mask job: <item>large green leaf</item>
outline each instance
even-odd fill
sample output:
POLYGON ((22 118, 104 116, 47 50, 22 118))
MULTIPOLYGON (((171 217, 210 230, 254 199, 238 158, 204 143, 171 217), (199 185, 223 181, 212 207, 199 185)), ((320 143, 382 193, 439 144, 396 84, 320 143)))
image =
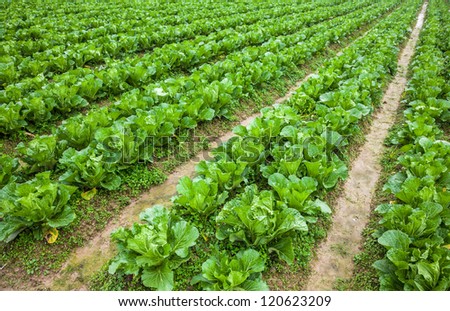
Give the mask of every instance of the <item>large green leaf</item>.
POLYGON ((277 243, 272 244, 269 248, 269 252, 273 252, 272 251, 276 252, 279 257, 283 260, 289 264, 292 264, 294 260, 295 256, 294 251, 292 244, 292 239, 288 237, 280 239, 277 243))
POLYGON ((431 289, 435 287, 437 284, 439 280, 440 274, 440 267, 439 262, 428 263, 428 262, 423 261, 416 263, 418 274, 420 275, 424 278, 427 284, 427 289, 431 289))
POLYGON ((247 280, 241 284, 241 286, 242 290, 249 291, 268 291, 269 289, 269 287, 266 282, 259 278, 254 279, 256 280, 247 280))
POLYGON ((173 251, 180 257, 184 258, 188 256, 189 252, 189 248, 195 245, 199 234, 198 230, 193 225, 189 224, 185 221, 179 221, 173 225, 171 229, 173 233, 172 251, 173 251))
POLYGON ((7 184, 10 180, 14 180, 13 174, 19 167, 19 162, 17 158, 13 158, 7 155, 4 154, 0 156, 0 187, 1 187, 7 184))
POLYGON ((70 206, 65 205, 61 213, 55 217, 47 221, 47 223, 50 227, 57 228, 66 226, 70 224, 76 218, 76 214, 75 213, 70 206))
POLYGON ((3 241, 7 243, 13 240, 19 233, 25 229, 30 226, 30 224, 32 223, 21 220, 18 218, 11 217, 7 217, 0 221, 0 241, 3 241))
POLYGON ((159 291, 169 291, 173 289, 174 283, 174 275, 172 270, 166 265, 161 265, 161 266, 143 271, 141 278, 144 285, 151 288, 154 288, 159 291))
POLYGON ((389 230, 385 232, 384 232, 381 237, 378 238, 378 242, 382 245, 386 247, 388 249, 394 248, 402 250, 408 250, 411 241, 407 234, 404 233, 398 230, 389 230))
POLYGON ((259 253, 255 250, 251 249, 247 249, 247 250, 239 252, 236 256, 236 257, 240 262, 240 267, 244 271, 248 272, 249 273, 262 272, 264 269, 264 260, 259 253))
POLYGON ((139 218, 144 221, 145 221, 149 224, 155 226, 162 224, 167 227, 171 216, 170 212, 168 209, 161 205, 156 205, 151 208, 149 208, 140 213, 140 214, 139 218))
POLYGON ((283 234, 292 230, 307 232, 308 231, 308 227, 305 220, 297 210, 290 208, 284 208, 278 215, 276 224, 277 228, 274 235, 279 236, 283 234))

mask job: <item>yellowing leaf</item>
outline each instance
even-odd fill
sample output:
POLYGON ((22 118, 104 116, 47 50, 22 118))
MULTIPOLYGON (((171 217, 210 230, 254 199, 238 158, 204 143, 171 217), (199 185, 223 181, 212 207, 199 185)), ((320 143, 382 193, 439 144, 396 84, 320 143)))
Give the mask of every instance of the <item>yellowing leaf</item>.
POLYGON ((205 241, 208 241, 208 237, 202 233, 201 234, 202 236, 205 241))
POLYGON ((59 234, 58 230, 55 228, 51 228, 46 232, 45 233, 45 238, 49 244, 50 244, 54 243, 57 239, 59 234))
POLYGON ((444 245, 443 247, 449 249, 450 249, 450 244, 446 244, 448 245, 444 245))
POLYGON ((83 199, 87 200, 91 200, 96 194, 98 189, 94 188, 90 190, 82 193, 81 195, 83 199))

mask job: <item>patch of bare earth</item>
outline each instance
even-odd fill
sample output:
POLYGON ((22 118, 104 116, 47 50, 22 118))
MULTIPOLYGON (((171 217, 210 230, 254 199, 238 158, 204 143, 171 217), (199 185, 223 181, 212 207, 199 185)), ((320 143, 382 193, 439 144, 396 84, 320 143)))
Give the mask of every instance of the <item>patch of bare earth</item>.
POLYGON ((370 206, 381 170, 380 162, 384 149, 383 142, 387 135, 390 127, 394 124, 396 115, 407 81, 407 69, 415 48, 424 19, 427 3, 424 3, 416 24, 406 45, 400 55, 396 75, 384 95, 382 108, 376 113, 369 132, 358 156, 352 164, 348 179, 344 185, 342 193, 336 201, 333 223, 328 233, 327 239, 319 246, 316 257, 312 263, 312 273, 305 287, 306 290, 332 290, 336 280, 351 277, 353 269, 353 257, 359 252, 362 238, 361 234, 368 221, 370 210, 370 206))

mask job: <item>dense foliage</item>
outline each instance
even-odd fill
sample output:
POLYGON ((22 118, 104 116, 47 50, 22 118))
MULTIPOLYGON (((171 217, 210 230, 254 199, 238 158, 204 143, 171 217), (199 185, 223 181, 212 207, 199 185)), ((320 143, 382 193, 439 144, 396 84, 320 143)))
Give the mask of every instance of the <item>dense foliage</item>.
POLYGON ((436 0, 430 1, 426 23, 421 35, 414 59, 411 64, 411 76, 406 93, 407 108, 404 112, 404 122, 391 136, 390 142, 399 147, 398 166, 400 170, 389 178, 383 189, 395 197, 394 201, 380 205, 376 210, 382 217, 380 223, 381 227, 377 233, 379 243, 385 247, 387 251, 384 259, 375 262, 374 266, 379 271, 382 290, 450 290, 450 191, 450 143, 447 136, 443 135, 442 127, 447 126, 450 119, 449 46, 449 24, 448 5, 436 0))
MULTIPOLYGON (((329 60, 300 86, 289 100, 264 110, 250 125, 234 127, 234 137, 213 151, 214 158, 196 165, 196 177, 181 177, 171 207, 155 206, 146 210, 131 228, 119 228, 111 235, 119 251, 109 265, 109 273, 124 276, 131 275, 146 287, 158 290, 171 290, 177 287, 177 269, 202 258, 190 271, 196 276, 187 281, 194 290, 268 290, 261 274, 277 262, 290 265, 308 255, 298 251, 300 241, 313 238, 314 228, 332 215, 332 209, 325 201, 325 196, 348 176, 347 147, 354 137, 361 133, 361 125, 380 104, 383 88, 396 70, 398 52, 423 1, 417 0, 342 1, 338 0, 297 1, 284 0, 260 2, 223 1, 209 2, 184 2, 185 10, 180 10, 179 3, 151 4, 115 3, 74 3, 57 1, 46 10, 21 2, 0 5, 7 13, 0 16, 5 25, 0 34, 0 134, 10 150, 0 153, 0 242, 11 242, 25 229, 53 244, 60 229, 74 222, 76 214, 70 200, 74 194, 90 200, 99 187, 113 192, 121 189, 125 171, 141 163, 150 164, 169 155, 175 147, 182 146, 192 130, 205 123, 222 118, 232 119, 236 108, 246 100, 295 73, 318 54, 369 24, 376 25, 340 53, 329 60), (199 250, 200 237, 209 244, 207 249, 199 250), (28 137, 18 144, 10 143, 12 139, 28 137)), ((375 209, 382 217, 376 236, 386 251, 385 258, 375 263, 383 290, 441 290, 450 288, 450 143, 446 140, 450 118, 448 2, 439 0, 430 0, 426 23, 411 69, 411 76, 406 95, 405 123, 390 137, 390 142, 399 147, 398 172, 390 177, 383 189, 396 199, 375 209)))
MULTIPOLYGON (((183 41, 188 52, 181 53, 177 42, 154 49, 150 53, 132 60, 128 57, 118 60, 122 65, 113 65, 112 61, 92 69, 79 67, 44 79, 42 84, 37 85, 37 91, 30 90, 28 95, 33 97, 30 101, 12 96, 17 92, 9 92, 9 88, 15 85, 27 85, 20 82, 6 85, 3 93, 8 99, 0 108, 1 126, 6 134, 25 126, 30 132, 39 127, 39 121, 49 121, 48 116, 54 115, 53 108, 47 110, 43 107, 57 107, 62 111, 72 112, 78 102, 83 108, 90 102, 96 101, 97 90, 90 89, 110 85, 104 91, 111 96, 115 96, 115 102, 101 107, 89 104, 86 114, 77 114, 64 120, 49 133, 36 136, 29 141, 20 143, 17 147, 19 166, 9 179, 24 181, 33 179, 35 174, 48 171, 62 183, 88 190, 95 188, 118 190, 122 184, 121 171, 142 162, 149 163, 155 160, 155 154, 165 155, 175 146, 182 144, 185 136, 200 124, 216 118, 231 117, 231 112, 241 100, 252 96, 260 87, 284 78, 331 43, 339 40, 398 5, 397 1, 389 0, 376 5, 367 0, 356 5, 339 1, 322 0, 317 3, 297 4, 291 13, 287 14, 287 9, 280 4, 275 8, 264 9, 249 20, 247 26, 238 26, 243 17, 239 14, 212 22, 231 27, 226 29, 241 33, 237 37, 222 33, 221 42, 213 36, 222 31, 210 33, 208 40, 199 45, 195 38, 183 41), (177 75, 172 61, 167 59, 163 62, 173 76, 151 78, 151 72, 162 72, 151 63, 156 60, 161 63, 162 55, 172 55, 175 50, 177 57, 185 57, 183 70, 191 72, 187 75, 177 75), (189 53, 205 53, 205 44, 220 43, 229 47, 224 50, 218 47, 207 47, 212 54, 208 56, 188 57, 189 53), (31 117, 34 123, 26 125, 25 114, 31 117), (139 77, 134 84, 128 80, 130 76, 139 77), (112 85, 101 77, 113 77, 112 85), (79 81, 86 73, 87 81, 79 81), (46 92, 53 95, 47 98, 46 92)), ((194 198, 195 194, 185 187, 176 203, 192 209, 204 209, 203 213, 207 215, 220 203, 205 203, 210 206, 199 206, 202 202, 194 198)), ((333 173, 334 168, 329 168, 316 178, 331 189, 338 179, 345 177, 345 170, 337 159, 332 162, 341 167, 337 173, 333 173)), ((308 166, 309 171, 319 174, 324 168, 317 157, 308 166)), ((198 189, 208 195, 215 193, 215 184, 206 185, 212 189, 207 190, 197 181, 198 189)))
MULTIPOLYGON (((330 60, 301 86, 289 100, 274 107, 262 109, 262 114, 246 127, 240 125, 233 130, 237 135, 214 151, 215 160, 199 163, 197 170, 199 175, 193 179, 186 177, 181 179, 177 189, 179 194, 174 197, 175 209, 204 229, 211 221, 216 231, 215 237, 218 241, 208 243, 220 246, 226 240, 227 246, 205 262, 202 267, 202 276, 194 278, 193 284, 205 289, 226 289, 234 286, 229 283, 219 285, 205 270, 212 269, 225 280, 227 271, 218 263, 226 262, 250 248, 272 259, 278 258, 288 263, 303 259, 295 251, 295 241, 308 235, 311 227, 331 213, 331 209, 322 200, 323 196, 348 175, 344 156, 349 140, 362 130, 358 124, 371 113, 378 104, 382 94, 382 88, 395 71, 399 44, 408 36, 410 25, 416 15, 420 2, 408 3, 383 20, 366 35, 353 44, 340 55, 330 60), (199 213, 210 217, 199 217, 199 213)), ((247 280, 254 281, 252 274, 246 273, 247 280)))

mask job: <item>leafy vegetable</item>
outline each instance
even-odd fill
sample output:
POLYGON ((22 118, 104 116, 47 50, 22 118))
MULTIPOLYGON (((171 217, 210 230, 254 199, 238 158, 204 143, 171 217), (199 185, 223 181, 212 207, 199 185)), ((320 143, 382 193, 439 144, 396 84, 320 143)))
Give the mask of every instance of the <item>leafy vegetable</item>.
POLYGON ((264 260, 258 252, 252 249, 239 251, 234 257, 230 258, 226 252, 220 252, 215 256, 213 256, 202 264, 202 273, 193 278, 191 284, 199 284, 202 290, 222 291, 227 290, 234 291, 238 290, 257 291, 268 290, 268 286, 261 278, 261 273, 265 267, 264 260))
POLYGON ((179 180, 177 187, 178 195, 173 198, 172 199, 174 203, 185 208, 193 214, 197 214, 207 216, 215 212, 219 206, 223 204, 228 196, 228 191, 219 192, 218 184, 209 179, 195 178, 192 180, 188 177, 184 177, 179 180))
POLYGON ((11 158, 10 156, 6 155, 1 155, 0 158, 0 187, 5 185, 9 182, 14 180, 14 175, 13 177, 14 172, 18 169, 19 165, 19 163, 17 158, 11 158))
POLYGON ((374 263, 374 267, 381 272, 380 281, 381 285, 380 290, 444 290, 448 288, 450 284, 450 250, 438 245, 442 243, 442 238, 435 237, 427 239, 423 247, 418 248, 410 246, 411 240, 407 234, 397 230, 388 230, 379 239, 380 244, 384 245, 388 250, 385 258, 374 263))
POLYGON ((0 190, 0 199, 3 203, 0 207, 0 241, 10 242, 22 231, 28 228, 32 229, 36 237, 42 237, 42 233, 51 228, 57 228, 69 225, 76 217, 74 212, 68 204, 71 195, 77 188, 54 182, 50 178, 50 172, 44 172, 36 175, 34 179, 23 184, 10 183, 0 190))
POLYGON ((287 179, 283 174, 275 173, 269 177, 268 182, 271 187, 277 192, 280 199, 284 201, 288 206, 297 210, 303 215, 309 216, 305 218, 308 222, 317 222, 317 216, 322 213, 331 214, 331 210, 326 203, 318 199, 314 201, 310 200, 309 196, 317 190, 317 182, 314 178, 308 177, 304 177, 301 179, 294 175, 290 175, 287 179))
POLYGON ((308 229, 305 220, 298 211, 292 208, 288 208, 284 203, 275 200, 273 192, 269 191, 263 191, 259 192, 255 184, 245 188, 245 191, 238 197, 226 203, 216 218, 218 226, 216 237, 220 240, 228 239, 232 242, 242 242, 249 246, 258 247, 264 246, 269 247, 269 250, 277 253, 279 257, 289 263, 293 262, 293 254, 292 241, 290 235, 293 231, 307 231, 308 229))
POLYGON ((103 155, 97 155, 95 149, 88 147, 77 152, 74 148, 70 148, 64 152, 63 156, 60 160, 60 165, 67 171, 62 175, 60 176, 59 180, 65 183, 94 188, 100 186, 109 190, 114 190, 119 188, 121 184, 121 178, 116 173, 116 168, 114 165, 103 160, 103 155))
POLYGON ((238 161, 237 162, 227 161, 223 159, 215 162, 210 162, 202 161, 196 166, 196 170, 198 174, 202 176, 206 179, 209 179, 218 184, 219 190, 231 190, 239 187, 241 183, 245 182, 247 173, 246 167, 246 163, 238 161))
POLYGON ((157 290, 172 290, 174 285, 174 276, 173 271, 183 263, 189 259, 189 248, 195 245, 199 234, 197 228, 183 220, 162 206, 155 206, 141 213, 140 218, 145 224, 135 223, 131 229, 121 228, 112 233, 111 238, 118 244, 119 250, 119 254, 114 258, 109 267, 109 272, 112 274, 120 271, 126 274, 131 274, 140 278, 145 286, 153 288, 157 290))
POLYGON ((33 172, 51 169, 55 166, 60 155, 62 150, 64 150, 65 146, 65 141, 58 141, 55 136, 45 135, 36 137, 32 140, 26 145, 22 142, 18 144, 16 148, 24 157, 25 162, 31 165, 29 169, 30 172, 33 172))

